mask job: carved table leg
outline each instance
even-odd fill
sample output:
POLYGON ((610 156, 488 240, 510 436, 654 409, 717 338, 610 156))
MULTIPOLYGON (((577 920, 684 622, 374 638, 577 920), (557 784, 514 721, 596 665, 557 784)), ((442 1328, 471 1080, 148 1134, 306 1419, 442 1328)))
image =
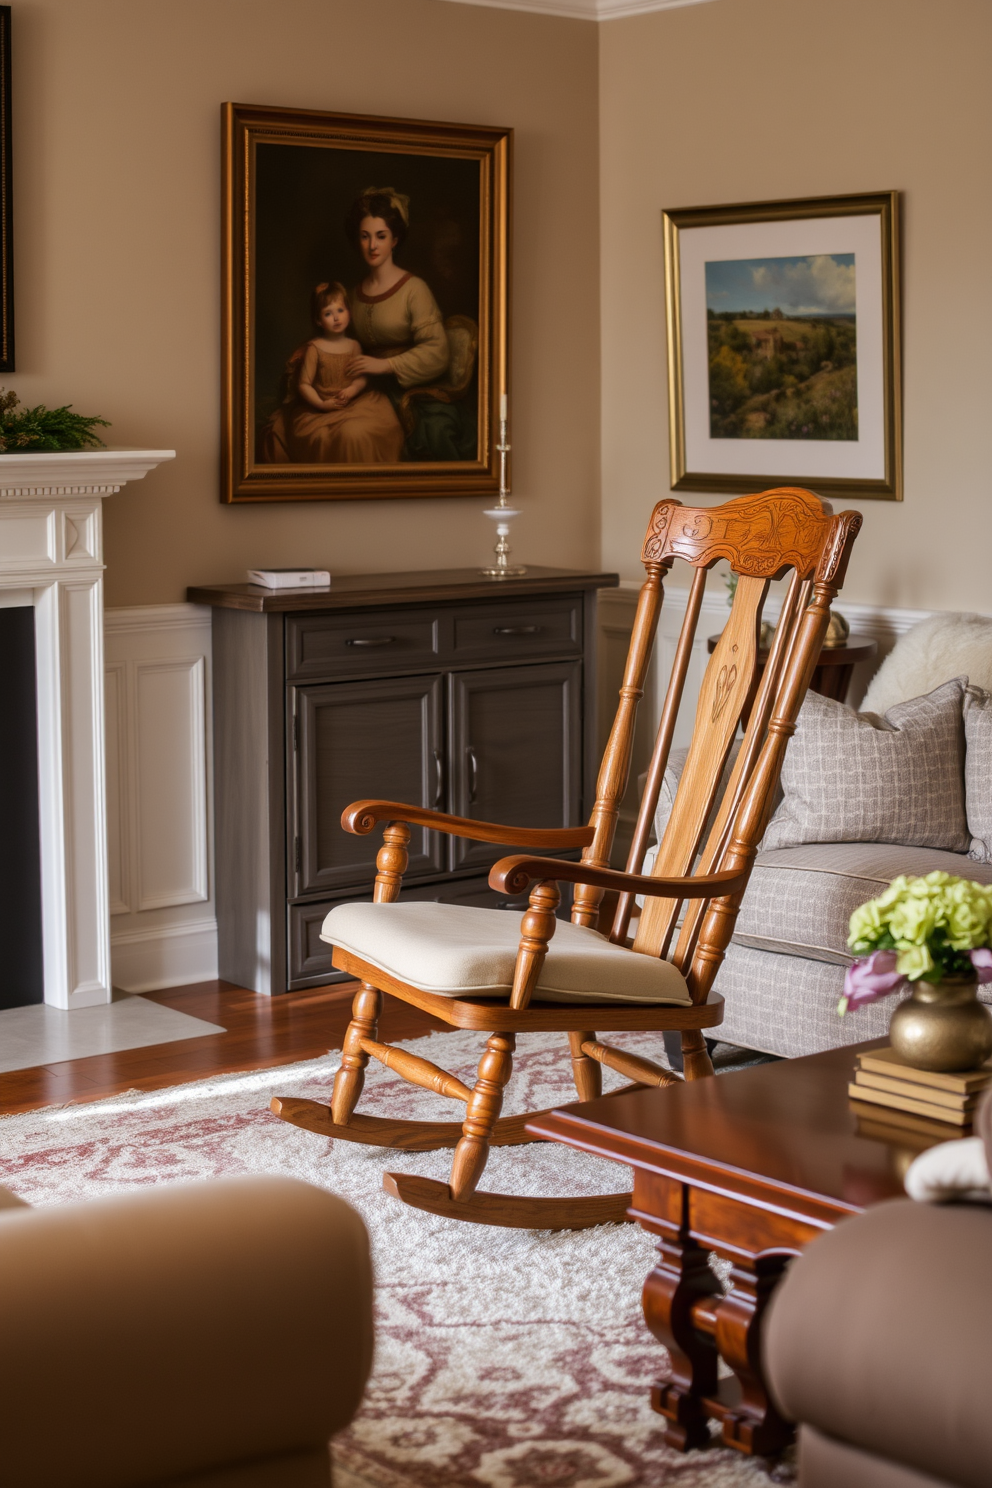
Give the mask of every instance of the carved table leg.
POLYGON ((733 1371, 740 1385, 740 1401, 723 1413, 723 1442, 743 1452, 770 1455, 780 1451, 793 1439, 794 1427, 780 1416, 767 1394, 761 1370, 760 1339, 763 1313, 790 1257, 782 1255, 757 1257, 751 1270, 735 1265, 731 1272, 731 1292, 717 1304, 715 1342, 720 1355, 733 1371))
POLYGON ((657 1246, 662 1262, 647 1276, 642 1297, 645 1320, 653 1335, 668 1349, 671 1359, 672 1377, 670 1382, 659 1381, 652 1389, 652 1407, 667 1419, 665 1443, 681 1451, 709 1444, 708 1411, 702 1400, 716 1394, 718 1353, 713 1339, 702 1334, 693 1324, 692 1309, 695 1302, 721 1293, 720 1283, 708 1264, 708 1252, 689 1239, 662 1239, 657 1246))

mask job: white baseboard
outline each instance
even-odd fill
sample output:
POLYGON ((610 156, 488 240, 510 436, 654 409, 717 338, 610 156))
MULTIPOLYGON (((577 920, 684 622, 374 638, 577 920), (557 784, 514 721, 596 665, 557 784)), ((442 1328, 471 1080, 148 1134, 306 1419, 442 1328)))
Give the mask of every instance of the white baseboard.
POLYGON ((140 993, 217 979, 217 925, 214 919, 193 921, 111 935, 111 953, 114 988, 130 993, 140 993))

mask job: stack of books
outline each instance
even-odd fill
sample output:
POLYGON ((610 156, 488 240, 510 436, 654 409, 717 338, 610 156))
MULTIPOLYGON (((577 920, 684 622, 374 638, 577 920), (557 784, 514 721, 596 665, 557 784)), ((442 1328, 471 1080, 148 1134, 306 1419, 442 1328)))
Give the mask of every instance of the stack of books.
POLYGON ((857 1101, 919 1116, 957 1127, 971 1126, 975 1108, 981 1095, 992 1083, 992 1059, 976 1070, 950 1073, 926 1071, 909 1066, 889 1046, 858 1055, 854 1082, 848 1085, 849 1096, 857 1101))

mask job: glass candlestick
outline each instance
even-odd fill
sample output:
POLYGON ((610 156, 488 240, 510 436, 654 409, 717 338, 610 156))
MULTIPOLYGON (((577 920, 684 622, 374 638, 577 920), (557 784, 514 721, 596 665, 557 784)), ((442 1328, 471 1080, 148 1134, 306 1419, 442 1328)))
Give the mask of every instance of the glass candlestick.
POLYGON ((507 434, 507 399, 504 393, 501 400, 500 437, 497 446, 500 456, 500 484, 497 505, 484 510, 484 515, 496 522, 497 539, 494 549, 495 560, 492 566, 480 569, 482 576, 498 579, 523 575, 527 572, 526 566, 509 563, 510 549, 509 537, 511 520, 522 513, 509 503, 510 492, 508 482, 508 456, 510 449, 507 434))

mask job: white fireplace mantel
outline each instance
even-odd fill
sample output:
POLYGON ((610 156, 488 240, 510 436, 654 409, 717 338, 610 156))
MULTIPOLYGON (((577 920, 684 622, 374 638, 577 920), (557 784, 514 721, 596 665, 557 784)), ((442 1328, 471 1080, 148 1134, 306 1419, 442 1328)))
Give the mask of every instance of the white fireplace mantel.
POLYGON ((63 1008, 77 1008, 111 1000, 104 744, 103 586, 102 500, 176 455, 170 450, 103 449, 77 452, 0 454, 0 606, 34 606, 37 688, 39 797, 45 1002, 63 1008))

